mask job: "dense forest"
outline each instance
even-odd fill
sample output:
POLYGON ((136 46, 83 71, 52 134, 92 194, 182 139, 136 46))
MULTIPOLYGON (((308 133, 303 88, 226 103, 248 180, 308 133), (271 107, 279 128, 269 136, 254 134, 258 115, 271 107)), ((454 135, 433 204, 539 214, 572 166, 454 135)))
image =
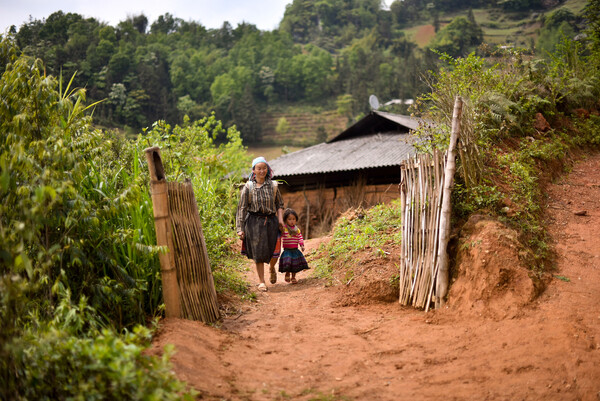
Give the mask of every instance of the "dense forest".
MULTIPOLYGON (((428 90, 424 73, 436 70, 439 51, 456 58, 475 51, 484 39, 484 32, 474 16, 473 9, 482 9, 517 20, 537 11, 539 51, 552 50, 559 38, 558 31, 573 38, 583 26, 581 17, 559 7, 562 1, 524 0, 486 1, 433 0, 396 0, 386 9, 380 0, 294 0, 286 9, 278 30, 260 31, 254 25, 245 23, 233 28, 227 21, 218 29, 207 29, 199 23, 175 18, 168 13, 151 22, 143 15, 132 16, 115 27, 73 13, 55 12, 43 20, 33 20, 11 28, 9 34, 24 53, 42 59, 47 73, 69 79, 75 74, 73 85, 86 89, 88 101, 103 101, 95 107, 94 123, 104 127, 129 127, 134 133, 158 120, 180 124, 186 114, 193 122, 213 112, 227 126, 236 124, 245 143, 260 142, 262 132, 258 114, 266 110, 306 105, 322 110, 338 110, 351 118, 368 111, 368 96, 373 93, 382 99, 411 99, 428 90), (423 48, 407 34, 407 28, 423 24, 435 26, 435 37, 423 48)), ((531 43, 531 52, 538 43, 531 43)))

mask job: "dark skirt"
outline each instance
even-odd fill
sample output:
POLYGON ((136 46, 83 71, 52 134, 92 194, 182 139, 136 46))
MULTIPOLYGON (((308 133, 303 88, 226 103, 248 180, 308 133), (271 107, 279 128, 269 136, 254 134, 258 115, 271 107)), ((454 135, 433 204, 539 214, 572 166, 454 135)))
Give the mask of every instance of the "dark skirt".
POLYGON ((264 216, 264 215, 249 214, 245 222, 244 229, 245 237, 243 247, 248 258, 253 260, 258 263, 269 263, 273 255, 276 248, 277 241, 279 234, 279 225, 277 215, 264 216))
POLYGON ((304 270, 309 269, 307 262, 304 256, 301 251, 297 248, 284 248, 283 252, 279 260, 279 272, 284 273, 288 272, 295 273, 304 270))

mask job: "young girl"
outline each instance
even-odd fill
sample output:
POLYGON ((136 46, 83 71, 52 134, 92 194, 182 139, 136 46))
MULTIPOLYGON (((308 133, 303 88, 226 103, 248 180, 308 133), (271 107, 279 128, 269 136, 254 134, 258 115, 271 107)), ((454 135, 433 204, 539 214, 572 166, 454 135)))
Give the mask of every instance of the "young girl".
POLYGON ((298 214, 292 209, 288 208, 284 211, 283 218, 285 225, 282 235, 282 246, 283 250, 279 262, 279 272, 285 273, 285 281, 294 284, 298 283, 295 277, 297 272, 307 269, 309 269, 307 262, 302 252, 298 249, 298 245, 304 252, 304 241, 299 229, 296 225, 298 218, 298 214))

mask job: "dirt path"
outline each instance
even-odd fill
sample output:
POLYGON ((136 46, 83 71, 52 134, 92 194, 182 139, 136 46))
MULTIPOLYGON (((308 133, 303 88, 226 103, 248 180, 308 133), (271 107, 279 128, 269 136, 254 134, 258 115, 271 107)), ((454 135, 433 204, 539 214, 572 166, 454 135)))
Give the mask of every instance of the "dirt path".
POLYGON ((331 306, 338 290, 300 272, 298 285, 288 285, 281 280, 239 315, 225 319, 220 330, 194 322, 166 319, 154 344, 155 353, 168 343, 175 344, 177 351, 172 360, 178 376, 200 391, 203 399, 246 400, 510 400, 599 400, 600 393, 600 153, 577 164, 571 174, 548 188, 548 222, 558 255, 555 276, 544 293, 515 317, 500 320, 461 314, 450 309, 427 313, 393 304, 346 307, 331 306), (574 214, 585 211, 584 216, 574 214))

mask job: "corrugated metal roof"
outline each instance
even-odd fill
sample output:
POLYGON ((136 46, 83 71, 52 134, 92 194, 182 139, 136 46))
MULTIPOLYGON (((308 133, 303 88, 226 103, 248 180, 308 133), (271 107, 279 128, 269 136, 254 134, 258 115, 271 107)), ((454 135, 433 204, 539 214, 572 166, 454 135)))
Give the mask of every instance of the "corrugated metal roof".
POLYGON ((412 130, 416 130, 419 126, 420 119, 408 116, 379 111, 374 111, 372 112, 393 121, 408 128, 412 130))
POLYGON ((411 155, 415 153, 412 143, 414 139, 409 133, 383 133, 372 135, 366 135, 328 143, 323 143, 282 156, 269 162, 276 178, 297 175, 315 174, 394 166, 399 165, 411 155))
POLYGON ((406 132, 418 128, 421 119, 409 116, 402 115, 372 110, 365 116, 347 129, 328 141, 329 142, 334 142, 364 135, 381 133, 386 132, 406 132))

